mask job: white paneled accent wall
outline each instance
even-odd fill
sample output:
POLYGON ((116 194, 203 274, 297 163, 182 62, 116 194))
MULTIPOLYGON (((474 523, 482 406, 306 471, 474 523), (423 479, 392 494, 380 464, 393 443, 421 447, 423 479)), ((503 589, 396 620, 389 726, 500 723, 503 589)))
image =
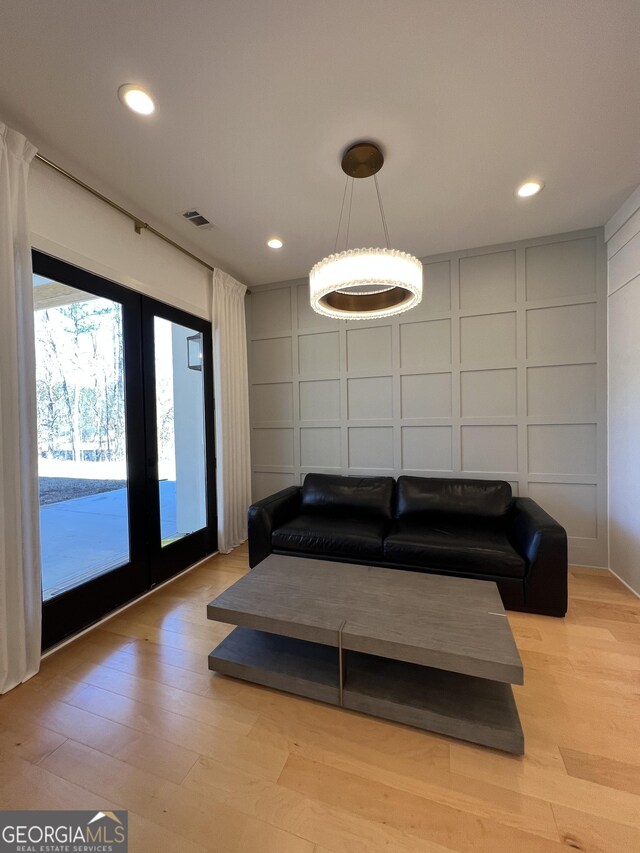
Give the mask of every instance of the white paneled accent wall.
POLYGON ((640 596, 640 439, 640 186, 605 226, 608 262, 609 374, 609 469, 611 473, 609 491, 610 568, 640 596))
POLYGON ((501 478, 510 482, 516 495, 533 497, 568 529, 572 563, 607 566, 606 313, 606 267, 602 228, 424 259, 425 296, 420 306, 394 318, 376 321, 336 321, 318 315, 309 308, 307 280, 256 287, 248 301, 254 499, 258 499, 288 485, 299 484, 308 471, 371 475, 378 474, 501 478))

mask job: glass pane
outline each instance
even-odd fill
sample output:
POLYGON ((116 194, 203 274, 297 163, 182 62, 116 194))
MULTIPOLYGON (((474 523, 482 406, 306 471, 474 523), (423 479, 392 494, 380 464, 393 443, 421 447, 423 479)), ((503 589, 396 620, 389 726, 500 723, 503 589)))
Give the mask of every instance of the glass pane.
POLYGON ((122 317, 122 305, 34 274, 34 290, 41 540, 43 579, 43 597, 45 601, 129 561, 129 537, 122 317))
POLYGON ((205 527, 207 523, 203 371, 202 370, 202 334, 156 316, 154 329, 159 483, 162 546, 168 544, 205 527))

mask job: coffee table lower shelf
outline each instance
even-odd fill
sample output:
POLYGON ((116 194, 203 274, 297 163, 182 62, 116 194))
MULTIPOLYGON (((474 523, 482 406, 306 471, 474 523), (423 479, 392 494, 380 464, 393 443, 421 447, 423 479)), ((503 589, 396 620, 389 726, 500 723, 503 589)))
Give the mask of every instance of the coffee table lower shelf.
POLYGON ((237 627, 209 656, 209 669, 230 676, 363 713, 520 755, 524 753, 524 738, 511 688, 509 684, 351 651, 343 651, 342 691, 338 648, 242 627, 237 627))

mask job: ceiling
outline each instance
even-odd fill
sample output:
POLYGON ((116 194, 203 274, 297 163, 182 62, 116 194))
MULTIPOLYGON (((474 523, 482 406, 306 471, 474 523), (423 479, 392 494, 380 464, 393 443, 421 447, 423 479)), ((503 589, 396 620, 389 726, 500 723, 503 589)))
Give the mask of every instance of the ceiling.
MULTIPOLYGON (((366 138, 381 142, 387 158, 379 179, 393 247, 421 256, 603 224, 640 181, 640 2, 633 0, 293 0, 2 0, 0 19, 0 117, 29 136, 42 153, 132 208, 139 216, 250 285, 302 277, 315 262, 333 250, 345 179, 339 165, 341 151, 351 141, 366 138), (159 109, 153 117, 136 116, 121 105, 115 93, 122 83, 139 83, 155 97, 159 109), (517 184, 534 175, 547 184, 540 196, 522 202, 513 195, 517 184), (199 232, 177 214, 193 206, 215 223, 215 229, 199 232), (269 237, 281 236, 285 247, 275 252, 264 245, 269 237)), ((371 180, 355 184, 350 245, 381 245, 383 236, 371 180)))

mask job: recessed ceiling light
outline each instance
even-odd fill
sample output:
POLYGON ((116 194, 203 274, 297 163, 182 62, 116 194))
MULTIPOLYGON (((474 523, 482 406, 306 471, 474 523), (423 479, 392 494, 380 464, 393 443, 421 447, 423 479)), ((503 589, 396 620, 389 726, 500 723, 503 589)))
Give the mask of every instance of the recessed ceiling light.
POLYGON ((155 104, 150 95, 138 86, 127 84, 120 87, 118 91, 118 95, 121 101, 134 112, 145 115, 149 115, 155 111, 155 104))
POLYGON ((283 244, 282 240, 281 240, 277 238, 272 238, 267 241, 268 248, 269 247, 273 249, 278 249, 282 248, 283 244))
POLYGON ((544 185, 542 182, 535 180, 531 180, 525 182, 518 187, 517 191, 517 195, 522 198, 526 198, 537 194, 543 189, 544 185))

